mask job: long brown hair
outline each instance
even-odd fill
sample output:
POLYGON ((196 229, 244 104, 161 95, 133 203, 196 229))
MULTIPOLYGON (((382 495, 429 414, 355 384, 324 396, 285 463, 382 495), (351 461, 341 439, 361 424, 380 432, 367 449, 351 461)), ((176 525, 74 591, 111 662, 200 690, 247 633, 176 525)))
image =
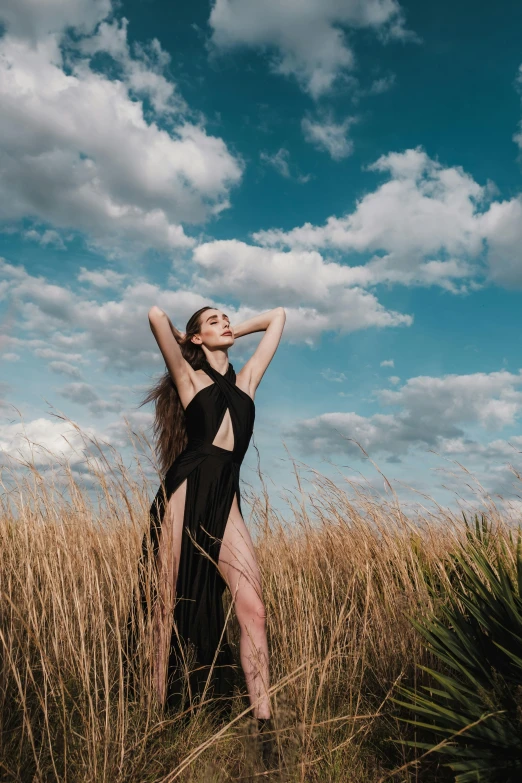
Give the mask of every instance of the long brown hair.
MULTIPOLYGON (((153 427, 153 434, 157 452, 160 471, 165 474, 175 459, 187 445, 187 436, 185 422, 185 415, 178 391, 167 370, 148 392, 141 405, 155 401, 155 415, 153 427)), ((200 332, 200 315, 208 309, 215 309, 210 306, 205 306, 193 314, 187 322, 185 337, 180 340, 176 338, 184 358, 195 370, 201 369, 206 356, 201 346, 195 344, 191 341, 191 337, 200 332)))

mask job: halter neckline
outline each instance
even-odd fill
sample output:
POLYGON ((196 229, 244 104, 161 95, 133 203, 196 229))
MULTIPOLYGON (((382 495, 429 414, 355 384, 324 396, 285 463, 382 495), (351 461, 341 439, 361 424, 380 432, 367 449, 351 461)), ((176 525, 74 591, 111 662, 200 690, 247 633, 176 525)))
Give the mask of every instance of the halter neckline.
POLYGON ((229 359, 229 361, 227 369, 225 373, 221 373, 213 367, 212 366, 208 361, 209 360, 204 359, 203 361, 203 365, 208 368, 212 371, 218 374, 222 377, 227 377, 233 370, 233 366, 229 359))

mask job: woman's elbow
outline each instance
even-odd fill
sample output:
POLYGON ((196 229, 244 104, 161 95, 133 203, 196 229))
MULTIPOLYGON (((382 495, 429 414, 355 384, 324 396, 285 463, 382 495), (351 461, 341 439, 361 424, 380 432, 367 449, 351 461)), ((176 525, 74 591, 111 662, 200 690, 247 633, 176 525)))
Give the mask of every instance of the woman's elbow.
POLYGON ((148 315, 149 321, 152 321, 164 316, 166 316, 165 315, 164 311, 159 308, 159 307, 155 305, 150 308, 148 315))

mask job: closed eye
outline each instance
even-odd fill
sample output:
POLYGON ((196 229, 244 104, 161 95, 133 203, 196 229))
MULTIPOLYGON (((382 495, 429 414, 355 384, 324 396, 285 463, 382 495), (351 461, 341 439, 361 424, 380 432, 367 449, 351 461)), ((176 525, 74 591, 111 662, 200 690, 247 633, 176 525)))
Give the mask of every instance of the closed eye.
MULTIPOLYGON (((218 316, 211 316, 206 320, 212 325, 218 323, 218 316)), ((225 314, 223 314, 223 317, 229 327, 230 321, 229 317, 225 314)))

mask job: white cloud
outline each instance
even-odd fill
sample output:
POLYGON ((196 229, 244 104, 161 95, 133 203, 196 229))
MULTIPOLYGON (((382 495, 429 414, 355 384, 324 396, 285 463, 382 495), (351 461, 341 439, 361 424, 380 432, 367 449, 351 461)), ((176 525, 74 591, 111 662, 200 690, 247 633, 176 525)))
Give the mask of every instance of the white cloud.
POLYGON ((488 260, 491 279, 500 285, 518 288, 522 287, 522 198, 520 195, 506 201, 493 203, 488 211, 482 218, 481 227, 488 244, 488 260))
POLYGON ((24 16, 35 3, 23 0, 21 10, 10 1, 3 15, 8 31, 0 40, 0 180, 1 219, 12 221, 28 217, 55 227, 84 231, 95 245, 138 251, 150 246, 165 249, 190 246, 194 241, 185 233, 184 225, 202 223, 228 206, 230 189, 241 179, 242 163, 229 152, 223 140, 207 134, 201 120, 191 121, 182 113, 185 107, 174 86, 161 71, 167 61, 158 41, 130 50, 126 38, 125 22, 106 22, 93 37, 80 40, 83 55, 63 33, 66 25, 77 25, 76 33, 89 33, 110 9, 107 3, 90 3, 76 0, 66 4, 44 0, 33 24, 25 23, 24 16), (112 42, 111 53, 123 70, 123 79, 113 79, 90 68, 89 55, 103 48, 109 50, 112 42), (145 116, 143 104, 134 97, 148 95, 156 112, 152 118, 145 116), (171 114, 167 130, 156 121, 166 112, 171 114), (34 33, 36 40, 24 38, 34 33))
MULTIPOLYGON (((123 448, 129 445, 129 424, 134 431, 143 432, 150 435, 150 429, 153 423, 154 416, 150 411, 140 410, 131 410, 126 412, 115 421, 111 422, 107 427, 106 430, 109 441, 117 448, 123 448)), ((146 462, 143 467, 146 473, 148 471, 146 462)), ((155 475, 153 471, 152 475, 155 475)))
POLYGON ((16 362, 20 360, 20 356, 17 354, 13 352, 8 352, 3 354, 2 354, 1 358, 5 361, 16 362))
POLYGON ((79 47, 83 53, 93 55, 101 51, 108 54, 122 67, 122 76, 131 90, 135 93, 149 98, 157 113, 174 114, 187 111, 188 107, 183 99, 177 92, 176 86, 164 76, 163 69, 170 63, 170 55, 163 50, 158 39, 153 39, 147 47, 134 43, 134 58, 127 39, 128 20, 124 18, 120 20, 114 19, 110 22, 101 22, 94 36, 82 40, 79 47))
POLYGON ((277 152, 272 155, 264 152, 260 152, 260 159, 264 162, 272 166, 282 176, 286 178, 290 178, 289 159, 289 151, 281 147, 277 152))
POLYGON ((305 453, 361 453, 354 441, 358 441, 370 455, 380 453, 398 456, 416 448, 444 450, 449 454, 465 453, 472 454, 499 451, 501 441, 485 449, 465 435, 465 426, 478 426, 486 430, 497 430, 515 424, 522 410, 522 371, 517 374, 501 371, 487 374, 451 375, 440 377, 420 376, 410 379, 397 391, 382 389, 375 394, 382 406, 400 407, 399 412, 379 413, 366 417, 353 412, 335 412, 322 414, 310 419, 300 421, 288 428, 286 434, 296 440, 305 453))
POLYGON ((395 83, 395 74, 390 74, 388 75, 374 80, 368 90, 368 94, 373 95, 378 95, 384 93, 393 87, 395 83))
POLYGON ((214 0, 209 22, 213 30, 212 41, 216 48, 252 47, 269 50, 272 54, 272 67, 277 73, 295 77, 303 88, 316 98, 331 90, 337 80, 355 67, 355 56, 342 28, 354 30, 364 28, 372 30, 383 40, 395 39, 402 40, 415 38, 405 29, 402 11, 397 0, 308 0, 304 5, 293 0, 264 0, 263 4, 256 0, 214 0))
POLYGON ((79 276, 81 282, 94 282, 98 286, 87 292, 53 284, 42 277, 33 277, 22 268, 0 260, 0 275, 6 282, 5 295, 10 297, 18 327, 26 337, 10 337, 5 348, 35 351, 35 356, 52 362, 51 370, 68 374, 79 381, 80 365, 97 356, 102 358, 104 366, 114 370, 143 368, 160 369, 161 359, 148 325, 147 312, 154 303, 176 316, 176 326, 182 329, 193 312, 207 304, 225 310, 235 321, 243 320, 262 310, 282 304, 288 312, 284 338, 312 346, 324 331, 348 332, 372 326, 386 327, 412 324, 412 316, 384 308, 374 295, 352 285, 350 268, 333 263, 325 263, 319 253, 280 252, 267 248, 253 247, 237 241, 217 241, 201 245, 194 250, 195 273, 185 289, 170 290, 138 279, 129 284, 112 276, 111 270, 101 269, 91 274, 82 270, 79 276), (230 304, 230 296, 242 302, 239 308, 230 304), (109 283, 116 288, 107 300, 109 283))
POLYGON ((84 405, 87 405, 94 402, 98 399, 98 396, 91 385, 84 382, 77 382, 75 383, 70 383, 62 387, 61 386, 60 394, 74 402, 84 405))
POLYGON ((313 120, 308 117, 302 119, 302 129, 306 140, 321 150, 328 152, 332 158, 337 161, 345 158, 352 154, 353 150, 353 142, 346 137, 351 125, 357 121, 355 117, 348 117, 341 123, 336 123, 332 117, 327 117, 321 120, 313 120))
POLYGON ((414 415, 418 423, 422 420, 425 425, 431 420, 445 419, 444 427, 447 422, 458 422, 475 421, 487 429, 495 429, 514 424, 522 406, 522 393, 516 388, 522 384, 522 374, 517 375, 504 371, 488 373, 476 373, 468 375, 449 375, 439 378, 421 376, 411 379, 398 391, 383 390, 378 393, 379 402, 383 405, 400 406, 414 415))
POLYGON ((280 148, 277 152, 272 155, 264 152, 260 152, 260 159, 264 162, 272 166, 282 176, 286 178, 290 178, 289 159, 289 151, 284 148, 280 148))
POLYGON ((512 458, 521 453, 522 445, 522 436, 513 436, 508 440, 500 439, 496 439, 483 444, 464 438, 444 439, 440 445, 445 454, 457 458, 465 454, 467 458, 477 456, 489 459, 506 458, 512 458))
POLYGON ((72 382, 60 388, 59 393, 65 398, 79 405, 86 406, 91 413, 98 416, 103 415, 108 412, 121 412, 123 405, 121 399, 118 398, 110 400, 104 400, 92 385, 84 382, 72 382))
MULTIPOLYGON (((354 212, 341 218, 330 217, 324 226, 305 225, 289 232, 273 231, 259 232, 254 235, 256 239, 270 245, 280 244, 295 247, 326 247, 358 252, 384 251, 395 256, 427 255, 439 252, 443 248, 449 255, 476 254, 481 250, 481 238, 477 231, 476 218, 477 204, 485 199, 485 190, 460 168, 445 168, 430 158, 419 148, 382 156, 368 169, 389 174, 389 180, 359 200, 354 212)), ((374 260, 373 265, 386 260, 386 257, 374 260)))
POLYGON ((64 352, 63 350, 58 351, 50 348, 41 347, 40 341, 36 340, 32 341, 28 340, 26 342, 33 351, 36 357, 40 358, 78 363, 85 361, 81 354, 64 352))
MULTIPOLYGON (((34 462, 37 467, 49 466, 55 463, 57 459, 65 459, 73 466, 85 460, 85 442, 83 438, 71 423, 60 421, 52 421, 43 417, 27 422, 18 422, 11 424, 0 424, 0 452, 16 458, 34 462)), ((85 427, 84 432, 87 437, 92 437, 96 436, 95 429, 85 427)))
POLYGON ((53 33, 62 33, 67 27, 75 27, 80 33, 87 34, 91 33, 97 23, 108 15, 111 9, 111 0, 61 0, 3 0, 0 6, 0 19, 14 36, 27 38, 34 42, 53 33))
MULTIPOLYGON (((40 358, 75 364, 86 361, 85 352, 90 351, 102 358, 105 365, 115 370, 144 368, 161 369, 161 358, 148 324, 147 312, 154 303, 175 315, 177 325, 182 329, 191 314, 208 303, 218 306, 213 297, 206 297, 188 290, 173 291, 144 282, 137 282, 118 291, 112 300, 100 300, 48 282, 43 278, 30 276, 22 267, 17 267, 0 260, 0 278, 5 278, 8 287, 6 291, 13 304, 13 311, 18 319, 18 326, 28 338, 14 337, 5 342, 10 346, 32 350, 40 358)), ((227 311, 232 316, 236 309, 227 305, 227 311)))
POLYGON ((272 296, 277 298, 276 305, 296 305, 308 298, 327 305, 334 290, 357 284, 350 268, 334 263, 326 263, 317 251, 304 251, 300 250, 285 252, 269 248, 253 246, 237 240, 218 240, 202 244, 194 249, 193 257, 202 274, 194 283, 210 290, 219 285, 219 290, 246 297, 249 302, 272 296))
POLYGON ((343 382, 347 379, 344 373, 333 370, 330 368, 326 368, 325 370, 321 371, 321 375, 329 382, 343 382))
POLYGON ((508 201, 490 201, 494 189, 491 183, 481 186, 460 167, 446 167, 431 158, 420 148, 383 155, 367 168, 388 175, 388 180, 361 198, 352 212, 340 217, 330 217, 322 227, 306 223, 287 232, 274 229, 253 233, 254 240, 265 246, 290 248, 297 251, 323 250, 332 253, 343 253, 349 257, 352 283, 365 287, 381 283, 409 285, 439 286, 453 293, 465 292, 476 289, 484 278, 506 286, 522 286, 522 197, 515 197, 508 201), (374 254, 366 263, 357 265, 357 254, 374 254))
POLYGON ((290 154, 288 150, 284 148, 280 148, 276 153, 272 154, 261 151, 260 156, 261 161, 273 167, 279 174, 285 178, 290 179, 294 178, 299 183, 304 184, 310 180, 310 175, 304 175, 298 174, 293 177, 290 168, 290 154))
POLYGON ((47 247, 49 246, 61 250, 65 250, 66 246, 60 234, 54 230, 50 229, 45 230, 41 233, 34 229, 32 229, 25 232, 24 237, 36 242, 42 246, 47 247))
POLYGON ((127 276, 110 269, 106 269, 88 270, 84 267, 80 267, 80 272, 76 278, 81 282, 86 282, 96 288, 102 289, 119 288, 124 280, 127 276))
POLYGON ((57 361, 51 361, 48 366, 53 372, 71 377, 77 379, 81 379, 81 374, 80 370, 76 366, 69 363, 70 362, 55 360, 57 361))
POLYGON ((192 278, 195 289, 210 293, 237 297, 246 305, 257 309, 267 303, 284 306, 287 313, 285 336, 295 341, 313 341, 324 330, 347 332, 371 326, 388 326, 411 325, 412 317, 384 308, 373 295, 359 288, 350 268, 336 263, 326 263, 318 252, 293 251, 282 252, 268 248, 257 247, 235 240, 223 240, 202 244, 194 249, 193 257, 201 272, 192 278))
POLYGON ((383 367, 394 367, 394 360, 392 359, 388 360, 384 360, 380 362, 380 366, 383 367))

